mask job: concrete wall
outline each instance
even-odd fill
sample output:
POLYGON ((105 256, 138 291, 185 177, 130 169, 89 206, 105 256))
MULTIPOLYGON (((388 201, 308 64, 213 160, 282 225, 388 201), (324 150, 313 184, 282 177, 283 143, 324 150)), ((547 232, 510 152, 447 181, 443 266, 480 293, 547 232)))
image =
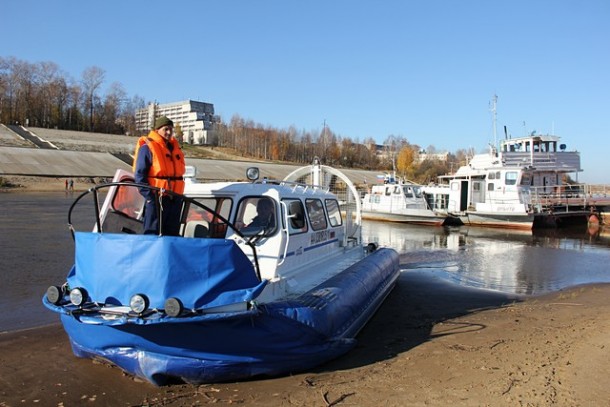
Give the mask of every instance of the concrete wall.
MULTIPOLYGON (((30 148, 0 147, 0 175, 50 176, 55 177, 112 177, 117 169, 124 169, 129 170, 130 166, 119 159, 108 153, 53 150, 46 150, 30 148)), ((197 168, 197 178, 201 180, 246 180, 245 173, 248 167, 256 166, 260 169, 261 177, 279 180, 301 166, 297 165, 251 162, 186 158, 186 164, 197 168)), ((340 169, 356 184, 363 184, 365 180, 370 184, 375 182, 378 172, 348 169, 340 169)))
MULTIPOLYGON (((31 143, 21 138, 4 126, 0 124, 0 175, 67 177, 112 177, 117 169, 130 169, 130 165, 111 154, 132 155, 137 138, 117 135, 37 128, 28 128, 28 130, 40 138, 57 146, 61 150, 51 150, 25 147, 36 147, 31 143)), ((262 177, 280 180, 300 166, 298 165, 222 160, 186 158, 186 164, 197 167, 197 178, 201 180, 246 180, 245 172, 248 167, 255 166, 259 167, 262 177)), ((381 172, 349 169, 341 169, 355 184, 372 183, 376 182, 376 176, 381 172)))

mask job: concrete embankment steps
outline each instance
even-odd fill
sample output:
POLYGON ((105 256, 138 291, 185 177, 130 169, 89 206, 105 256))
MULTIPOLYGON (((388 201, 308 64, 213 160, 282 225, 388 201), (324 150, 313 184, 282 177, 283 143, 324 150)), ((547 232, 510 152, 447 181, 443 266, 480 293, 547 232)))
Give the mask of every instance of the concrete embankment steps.
POLYGON ((7 125, 8 128, 20 136, 36 145, 39 148, 44 149, 48 149, 59 150, 56 146, 49 142, 38 137, 30 132, 26 129, 19 125, 7 125))
MULTIPOLYGON (((40 128, 29 128, 27 132, 22 126, 0 126, 0 130, 7 130, 0 133, 0 176, 5 175, 58 177, 112 177, 117 169, 131 170, 133 153, 137 138, 121 135, 115 135, 40 128), (50 145, 43 145, 42 141, 50 141, 50 145), (40 148, 27 148, 33 144, 40 148)), ((203 159, 186 157, 186 164, 197 167, 197 178, 201 180, 244 180, 247 167, 256 166, 260 168, 262 177, 273 179, 281 179, 302 165, 283 163, 238 161, 219 159, 203 159)), ((379 172, 375 171, 348 169, 341 169, 356 185, 374 181, 379 172)))
POLYGON ((125 163, 131 167, 133 164, 133 156, 130 155, 125 153, 111 153, 112 155, 125 163))

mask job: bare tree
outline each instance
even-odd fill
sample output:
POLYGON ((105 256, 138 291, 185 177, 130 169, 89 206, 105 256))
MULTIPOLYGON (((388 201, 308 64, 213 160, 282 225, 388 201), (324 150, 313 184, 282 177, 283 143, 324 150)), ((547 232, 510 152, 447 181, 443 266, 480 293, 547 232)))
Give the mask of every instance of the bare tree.
POLYGON ((143 98, 137 95, 136 95, 131 98, 126 100, 125 104, 123 106, 119 120, 123 128, 124 134, 129 135, 137 135, 136 133, 135 114, 138 109, 144 108, 146 104, 143 98))
POLYGON ((101 118, 100 123, 103 127, 101 128, 107 133, 124 133, 125 129, 120 120, 122 113, 123 105, 127 98, 127 94, 121 83, 115 82, 110 85, 109 90, 103 103, 101 118))
POLYGON ((84 126, 80 125, 83 123, 82 119, 84 116, 79 108, 79 103, 81 99, 82 95, 82 89, 78 84, 72 83, 68 88, 68 106, 69 104, 67 119, 67 128, 74 130, 84 130, 84 126))
POLYGON ((16 122, 27 123, 31 114, 31 110, 30 105, 34 96, 33 94, 34 82, 34 66, 24 61, 17 60, 13 58, 11 61, 11 69, 9 77, 10 106, 11 118, 11 122, 16 122))
POLYGON ((94 121, 94 97, 99 88, 104 81, 105 71, 98 67, 94 66, 85 69, 82 75, 83 92, 85 97, 85 106, 89 113, 89 131, 93 131, 94 127, 93 125, 94 121))

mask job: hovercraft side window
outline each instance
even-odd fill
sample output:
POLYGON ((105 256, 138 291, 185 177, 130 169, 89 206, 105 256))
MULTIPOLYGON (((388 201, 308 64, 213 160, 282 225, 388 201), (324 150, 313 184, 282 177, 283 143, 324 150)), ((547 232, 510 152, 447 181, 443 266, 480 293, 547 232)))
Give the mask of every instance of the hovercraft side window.
POLYGON ((305 216, 305 210, 302 202, 298 199, 283 199, 284 204, 285 203, 288 210, 288 227, 290 235, 294 234, 303 233, 308 230, 306 221, 305 216))
POLYGON ((217 216, 218 214, 227 220, 230 215, 232 204, 232 199, 220 197, 218 198, 196 198, 195 201, 213 210, 214 212, 206 210, 206 209, 193 203, 189 204, 186 214, 185 223, 185 233, 186 231, 186 227, 192 222, 206 225, 209 230, 207 233, 207 237, 218 238, 224 238, 226 233, 227 227, 226 223, 217 216))
POLYGON ((307 199, 306 202, 307 213, 309 218, 312 229, 316 231, 318 230, 322 230, 327 228, 327 223, 322 202, 318 199, 307 199))
POLYGON ((331 199, 326 199, 325 201, 326 207, 328 214, 330 225, 334 227, 342 225, 342 219, 341 214, 337 200, 331 199))
POLYGON ((243 199, 239 204, 235 224, 242 234, 246 236, 252 236, 256 235, 271 236, 277 231, 277 211, 275 203, 271 198, 258 196, 259 197, 250 197, 243 199))

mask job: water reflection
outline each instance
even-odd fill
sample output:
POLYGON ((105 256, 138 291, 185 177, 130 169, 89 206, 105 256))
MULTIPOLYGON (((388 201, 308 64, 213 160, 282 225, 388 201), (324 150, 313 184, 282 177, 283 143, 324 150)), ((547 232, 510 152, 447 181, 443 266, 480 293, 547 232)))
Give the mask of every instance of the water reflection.
MULTIPOLYGON (((534 233, 480 228, 440 228, 368 221, 363 224, 364 241, 392 247, 401 253, 401 267, 405 272, 420 268, 464 286, 485 288, 515 294, 536 294, 559 290, 572 285, 595 282, 610 282, 610 267, 606 266, 610 258, 610 233, 603 229, 594 231, 580 230, 554 230, 534 233)), ((41 298, 48 285, 64 280, 73 262, 74 245, 67 227, 67 212, 77 194, 50 193, 9 193, 0 195, 0 225, 2 232, 0 236, 0 269, 6 289, 0 299, 0 309, 7 311, 0 314, 0 331, 24 328, 57 321, 57 316, 42 307, 41 298)), ((92 205, 83 205, 81 210, 75 212, 73 221, 78 231, 91 228, 92 205)))
POLYGON ((610 257, 610 234, 598 229, 593 235, 586 229, 558 229, 539 231, 519 231, 469 227, 435 228, 377 222, 364 222, 363 233, 365 241, 377 242, 381 246, 393 247, 402 255, 401 260, 403 271, 425 268, 460 285, 489 289, 514 294, 524 295, 543 294, 579 284, 602 282, 610 282, 610 269, 606 265, 610 257))

